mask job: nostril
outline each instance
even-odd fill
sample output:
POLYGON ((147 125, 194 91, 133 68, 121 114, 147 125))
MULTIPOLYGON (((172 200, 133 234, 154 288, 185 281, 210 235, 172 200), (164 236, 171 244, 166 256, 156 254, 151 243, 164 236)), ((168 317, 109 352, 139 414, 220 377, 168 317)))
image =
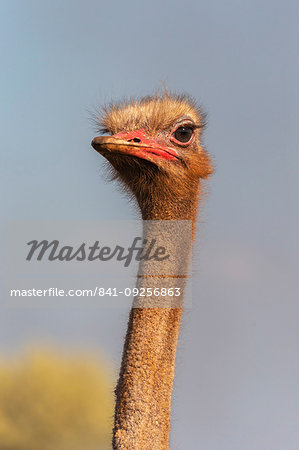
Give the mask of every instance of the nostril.
POLYGON ((128 142, 134 142, 138 143, 142 141, 138 138, 132 138, 134 139, 129 139, 128 142))

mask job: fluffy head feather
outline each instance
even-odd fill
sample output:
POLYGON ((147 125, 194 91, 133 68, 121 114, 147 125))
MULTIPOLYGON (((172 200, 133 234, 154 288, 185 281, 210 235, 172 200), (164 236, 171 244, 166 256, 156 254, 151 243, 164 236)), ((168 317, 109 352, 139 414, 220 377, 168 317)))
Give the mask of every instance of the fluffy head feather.
POLYGON ((205 126, 205 118, 193 99, 183 95, 170 95, 167 91, 163 94, 156 94, 152 96, 148 96, 144 97, 139 100, 133 100, 125 102, 113 103, 103 107, 103 113, 100 119, 100 125, 103 132, 107 132, 114 134, 124 130, 133 131, 140 129, 146 129, 149 135, 153 135, 162 130, 167 129, 181 117, 186 116, 190 117, 199 128, 205 126))

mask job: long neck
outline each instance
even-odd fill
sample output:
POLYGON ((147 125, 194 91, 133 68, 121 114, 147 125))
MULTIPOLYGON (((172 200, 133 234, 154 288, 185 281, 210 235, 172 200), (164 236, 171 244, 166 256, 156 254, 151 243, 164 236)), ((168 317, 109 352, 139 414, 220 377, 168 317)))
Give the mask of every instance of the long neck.
MULTIPOLYGON (((176 350, 181 318, 183 294, 181 294, 179 303, 175 303, 172 296, 163 296, 146 299, 136 298, 130 313, 127 333, 124 346, 122 363, 119 380, 116 389, 115 424, 113 434, 113 449, 144 450, 165 450, 169 448, 170 414, 172 389, 173 385, 176 350), (154 301, 146 304, 146 300, 154 301), (152 306, 158 303, 159 307, 152 306)), ((199 188, 198 183, 186 198, 162 198, 148 199, 141 211, 144 220, 187 220, 192 221, 192 229, 195 219, 199 188)), ((180 274, 180 269, 173 268, 175 275, 162 276, 139 272, 137 287, 140 289, 168 287, 180 287, 180 293, 184 291, 186 277, 180 274)), ((174 253, 180 254, 181 249, 176 247, 178 239, 173 239, 174 253)), ((190 236, 187 253, 191 252, 192 237, 190 236)))

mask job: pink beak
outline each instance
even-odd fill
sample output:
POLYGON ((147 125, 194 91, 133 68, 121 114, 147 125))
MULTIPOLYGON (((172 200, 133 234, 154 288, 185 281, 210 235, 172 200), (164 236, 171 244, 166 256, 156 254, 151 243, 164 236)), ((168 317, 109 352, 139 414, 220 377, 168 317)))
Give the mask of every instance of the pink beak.
POLYGON ((162 158, 168 160, 172 160, 179 159, 178 154, 174 149, 161 144, 154 139, 150 139, 146 136, 145 131, 142 129, 131 132, 121 132, 111 136, 99 136, 94 138, 91 144, 94 149, 100 153, 115 152, 133 156, 153 161, 158 158, 162 158))

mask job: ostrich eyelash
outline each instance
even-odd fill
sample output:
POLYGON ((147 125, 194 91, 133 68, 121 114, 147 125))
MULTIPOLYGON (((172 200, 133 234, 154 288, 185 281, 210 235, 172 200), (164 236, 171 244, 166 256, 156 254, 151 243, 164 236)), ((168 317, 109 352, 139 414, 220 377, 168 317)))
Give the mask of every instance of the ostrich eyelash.
POLYGON ((102 127, 100 128, 98 129, 100 130, 98 130, 100 134, 107 134, 111 135, 112 134, 110 130, 108 128, 102 127))

